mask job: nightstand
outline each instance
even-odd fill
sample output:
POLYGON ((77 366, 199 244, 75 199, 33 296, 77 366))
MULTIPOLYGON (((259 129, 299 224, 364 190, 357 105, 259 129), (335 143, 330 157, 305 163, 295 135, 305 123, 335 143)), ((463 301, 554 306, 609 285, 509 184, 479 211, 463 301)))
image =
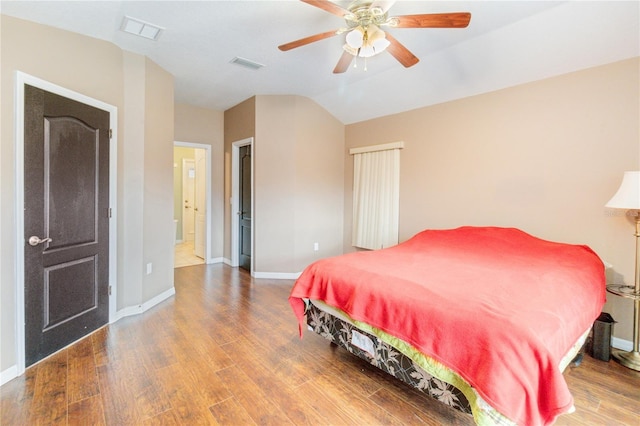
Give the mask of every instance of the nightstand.
POLYGON ((607 292, 611 293, 618 296, 631 299, 634 301, 634 347, 632 351, 613 351, 612 355, 614 359, 623 365, 636 371, 640 371, 640 354, 638 351, 638 318, 638 305, 640 305, 640 291, 636 291, 634 286, 630 286, 617 284, 611 284, 606 287, 607 292))

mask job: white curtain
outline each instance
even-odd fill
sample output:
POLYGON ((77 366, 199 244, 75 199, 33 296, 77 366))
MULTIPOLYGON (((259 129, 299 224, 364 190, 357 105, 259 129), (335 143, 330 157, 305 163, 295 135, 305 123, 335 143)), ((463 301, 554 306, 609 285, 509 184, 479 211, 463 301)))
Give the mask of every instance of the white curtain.
POLYGON ((398 244, 399 200, 400 166, 400 149, 403 145, 397 143, 374 147, 370 147, 372 151, 360 152, 351 152, 354 156, 353 207, 353 223, 352 246, 368 249, 378 249, 398 244), (385 149, 391 146, 393 149, 385 149))

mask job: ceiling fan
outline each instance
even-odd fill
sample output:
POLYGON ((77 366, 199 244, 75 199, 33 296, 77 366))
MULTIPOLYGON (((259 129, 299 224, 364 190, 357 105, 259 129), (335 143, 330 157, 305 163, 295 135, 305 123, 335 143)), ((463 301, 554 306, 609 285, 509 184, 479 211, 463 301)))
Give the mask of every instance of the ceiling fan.
POLYGON ((341 34, 346 33, 344 50, 333 72, 338 73, 345 73, 355 56, 367 58, 386 50, 405 67, 411 67, 420 60, 404 46, 387 32, 382 31, 379 27, 402 28, 467 28, 471 17, 469 12, 429 14, 419 14, 396 16, 389 16, 388 11, 396 0, 353 0, 346 9, 336 4, 326 0, 300 0, 303 2, 345 19, 347 27, 321 33, 310 36, 278 46, 279 50, 286 51, 341 34))

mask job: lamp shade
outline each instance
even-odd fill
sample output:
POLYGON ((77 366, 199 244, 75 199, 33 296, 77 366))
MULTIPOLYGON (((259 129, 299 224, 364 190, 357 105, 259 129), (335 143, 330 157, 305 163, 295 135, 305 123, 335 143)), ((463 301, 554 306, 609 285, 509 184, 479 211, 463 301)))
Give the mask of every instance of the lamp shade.
POLYGON ((624 173, 622 182, 618 190, 605 206, 609 208, 630 209, 636 209, 640 210, 640 171, 628 171, 624 173))
POLYGON ((358 49, 363 46, 365 30, 360 26, 358 26, 348 33, 345 40, 347 45, 349 45, 351 48, 358 49))

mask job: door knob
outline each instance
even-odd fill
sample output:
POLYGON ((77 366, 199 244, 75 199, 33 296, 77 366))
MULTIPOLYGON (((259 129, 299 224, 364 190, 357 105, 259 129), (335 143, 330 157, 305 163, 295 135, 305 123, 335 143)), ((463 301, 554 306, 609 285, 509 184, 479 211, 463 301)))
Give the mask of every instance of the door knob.
POLYGON ((47 242, 52 242, 52 239, 48 237, 43 239, 38 238, 40 237, 35 236, 31 236, 28 241, 28 243, 32 246, 36 246, 39 244, 47 242))

